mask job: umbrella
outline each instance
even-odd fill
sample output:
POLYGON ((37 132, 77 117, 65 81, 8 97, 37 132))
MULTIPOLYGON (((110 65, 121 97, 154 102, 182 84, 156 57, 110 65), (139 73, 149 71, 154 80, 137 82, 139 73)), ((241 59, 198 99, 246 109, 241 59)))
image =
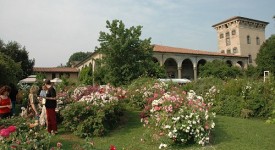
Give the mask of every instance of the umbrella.
POLYGON ((159 81, 166 82, 170 82, 181 83, 185 83, 183 84, 191 82, 191 80, 183 78, 184 79, 159 79, 159 81))
POLYGON ((53 78, 55 79, 49 80, 54 83, 58 83, 62 82, 62 80, 58 78, 53 78))
POLYGON ((19 83, 35 83, 36 81, 36 76, 34 75, 30 75, 32 76, 29 76, 26 78, 19 81, 19 83))

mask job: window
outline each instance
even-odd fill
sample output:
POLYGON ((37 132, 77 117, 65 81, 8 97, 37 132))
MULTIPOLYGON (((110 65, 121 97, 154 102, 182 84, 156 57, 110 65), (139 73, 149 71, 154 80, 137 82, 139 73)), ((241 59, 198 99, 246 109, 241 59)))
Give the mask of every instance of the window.
POLYGON ((220 39, 224 38, 224 34, 222 32, 220 35, 220 39))
POLYGON ((251 40, 249 35, 247 35, 247 44, 251 44, 251 40))
POLYGON ((230 44, 230 39, 228 38, 226 38, 226 46, 229 46, 230 44))
POLYGON ((226 35, 226 46, 229 46, 230 44, 230 36, 229 32, 226 32, 225 37, 226 35))
POLYGON ((238 47, 234 47, 233 49, 233 53, 238 53, 237 48, 238 47))
POLYGON ((54 73, 52 73, 52 79, 56 78, 56 74, 54 73))
POLYGON ((227 49, 227 54, 231 54, 231 50, 229 49, 227 49))
POLYGON ((225 53, 225 51, 223 50, 221 50, 221 53, 225 53))
POLYGON ((259 45, 260 45, 260 38, 258 37, 256 37, 256 44, 259 45))
POLYGON ((236 30, 232 30, 231 34, 234 35, 236 34, 236 30))
POLYGON ((226 33, 226 38, 229 38, 230 36, 229 32, 226 33))

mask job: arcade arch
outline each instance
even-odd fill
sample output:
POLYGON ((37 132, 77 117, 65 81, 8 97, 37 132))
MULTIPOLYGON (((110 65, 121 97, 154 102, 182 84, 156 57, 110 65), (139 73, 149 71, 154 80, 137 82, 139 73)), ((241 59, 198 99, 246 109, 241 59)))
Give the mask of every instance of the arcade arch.
POLYGON ((181 78, 184 78, 193 80, 194 78, 194 73, 193 64, 191 60, 190 59, 186 59, 182 61, 181 70, 181 78))
POLYGON ((205 65, 207 61, 204 59, 202 59, 198 61, 197 66, 197 75, 199 78, 199 73, 200 67, 205 65))
POLYGON ((164 65, 165 69, 167 73, 167 76, 170 78, 178 78, 177 64, 176 60, 172 58, 169 58, 165 60, 164 65))

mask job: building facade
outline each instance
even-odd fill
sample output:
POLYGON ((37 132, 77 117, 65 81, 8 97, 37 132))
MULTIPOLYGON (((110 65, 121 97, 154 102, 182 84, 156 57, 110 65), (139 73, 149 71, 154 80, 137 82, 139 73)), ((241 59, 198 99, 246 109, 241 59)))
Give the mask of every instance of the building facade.
MULTIPOLYGON (((178 79, 186 78, 192 80, 196 80, 199 76, 199 67, 209 61, 217 60, 221 60, 226 62, 230 66, 237 66, 245 70, 249 64, 255 65, 255 59, 262 43, 265 41, 265 28, 268 23, 266 22, 252 19, 236 16, 216 24, 212 26, 217 30, 218 48, 218 52, 211 52, 199 50, 196 50, 159 45, 154 45, 153 52, 153 58, 156 63, 158 63, 166 69, 167 75, 170 78, 180 78, 178 79)), ((103 57, 101 53, 93 52, 89 58, 83 61, 76 65, 79 71, 84 67, 92 67, 93 71, 97 68, 96 59, 102 59, 103 57)))
POLYGON ((46 79, 62 78, 60 77, 65 76, 70 79, 77 80, 78 80, 78 76, 79 70, 77 68, 65 67, 34 67, 33 70, 34 73, 37 74, 41 74, 45 75, 46 79))
POLYGON ((218 51, 221 53, 232 54, 237 55, 248 56, 249 60, 248 63, 254 65, 255 67, 255 61, 257 54, 259 51, 260 47, 265 40, 265 29, 268 24, 268 22, 261 21, 243 17, 237 16, 231 18, 216 24, 212 26, 217 31, 218 47, 218 51))

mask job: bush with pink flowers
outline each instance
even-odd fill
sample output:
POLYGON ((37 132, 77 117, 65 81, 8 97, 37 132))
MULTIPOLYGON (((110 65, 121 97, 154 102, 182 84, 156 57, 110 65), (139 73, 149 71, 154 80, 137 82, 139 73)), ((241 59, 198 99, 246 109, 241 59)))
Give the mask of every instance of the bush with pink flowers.
POLYGON ((213 120, 215 113, 211 112, 211 108, 213 104, 213 98, 208 94, 205 99, 203 97, 196 95, 195 91, 186 92, 181 90, 176 86, 168 88, 170 89, 164 93, 161 92, 152 94, 149 97, 145 96, 146 99, 149 100, 146 106, 141 115, 144 126, 150 129, 154 129, 154 130, 159 137, 157 139, 161 141, 160 139, 163 140, 161 144, 178 143, 190 143, 195 142, 201 145, 209 144, 211 130, 216 126, 213 120), (167 143, 167 139, 171 139, 171 141, 167 143))
POLYGON ((107 85, 105 86, 93 86, 79 87, 75 89, 73 97, 75 98, 75 102, 68 105, 61 112, 63 119, 63 124, 66 129, 81 137, 92 136, 101 136, 109 132, 108 131, 113 129, 119 125, 121 116, 123 115, 124 108, 122 106, 123 100, 125 97, 125 91, 120 88, 115 88, 111 86, 107 85))
POLYGON ((0 149, 49 149, 50 139, 51 139, 51 135, 47 133, 42 133, 40 127, 36 127, 31 129, 29 128, 29 124, 26 122, 30 121, 20 117, 15 117, 13 118, 0 120, 0 124, 4 125, 6 125, 1 127, 0 132, 0 143, 1 141, 0 149))
POLYGON ((144 78, 139 78, 135 80, 128 86, 127 91, 127 96, 129 101, 129 105, 134 108, 139 110, 143 110, 144 108, 148 106, 148 102, 151 103, 151 102, 155 96, 158 96, 155 94, 163 93, 169 88, 167 83, 162 82, 158 81, 155 79, 150 78, 146 78, 142 77, 144 78))

